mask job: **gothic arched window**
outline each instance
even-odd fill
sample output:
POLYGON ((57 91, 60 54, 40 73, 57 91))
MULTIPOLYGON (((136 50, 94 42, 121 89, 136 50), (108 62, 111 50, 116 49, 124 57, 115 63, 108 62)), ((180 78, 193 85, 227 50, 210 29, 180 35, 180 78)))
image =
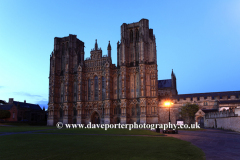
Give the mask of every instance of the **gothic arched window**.
POLYGON ((136 115, 135 114, 135 109, 136 108, 132 107, 132 116, 136 115))
POLYGON ((105 99, 106 94, 105 96, 106 93, 106 84, 105 79, 106 78, 102 77, 102 100, 106 100, 105 99))
POLYGON ((77 97, 76 99, 77 95, 77 86, 75 81, 74 83, 73 87, 73 91, 74 101, 76 101, 77 97))
POLYGON ((61 64, 61 70, 64 71, 65 65, 65 53, 64 55, 65 51, 64 43, 62 43, 62 51, 61 64))
POLYGON ((118 98, 121 98, 121 90, 122 86, 121 79, 121 75, 119 75, 118 78, 119 88, 118 92, 119 96, 118 98))
POLYGON ((139 32, 137 28, 136 33, 136 40, 138 43, 139 39, 139 32))
POLYGON ((116 109, 117 115, 121 115, 121 109, 119 105, 116 107, 116 109))
POLYGON ((94 78, 94 94, 95 100, 98 100, 98 78, 96 75, 94 78))
POLYGON ((140 108, 138 104, 136 106, 137 114, 139 117, 140 113, 140 108))
POLYGON ((59 110, 59 115, 61 119, 63 116, 63 111, 61 107, 59 110))
POLYGON ((91 81, 92 80, 88 79, 88 100, 92 99, 91 98, 91 81))
POLYGON ((137 73, 136 76, 136 96, 139 97, 140 96, 139 92, 140 88, 139 79, 139 73, 137 73))
POLYGON ((76 116, 77 116, 77 112, 76 107, 73 107, 73 115, 76 116))
POLYGON ((130 42, 133 42, 133 32, 134 31, 130 30, 130 42))
POLYGON ((61 84, 61 102, 65 101, 64 100, 64 86, 62 82, 61 84))

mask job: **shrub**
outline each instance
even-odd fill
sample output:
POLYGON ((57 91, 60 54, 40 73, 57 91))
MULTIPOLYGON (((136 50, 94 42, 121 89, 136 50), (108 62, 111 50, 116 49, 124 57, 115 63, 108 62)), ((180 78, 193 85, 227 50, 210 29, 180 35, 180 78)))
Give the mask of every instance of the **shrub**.
POLYGON ((0 108, 0 119, 3 119, 10 118, 11 114, 10 111, 6 110, 1 110, 0 108))

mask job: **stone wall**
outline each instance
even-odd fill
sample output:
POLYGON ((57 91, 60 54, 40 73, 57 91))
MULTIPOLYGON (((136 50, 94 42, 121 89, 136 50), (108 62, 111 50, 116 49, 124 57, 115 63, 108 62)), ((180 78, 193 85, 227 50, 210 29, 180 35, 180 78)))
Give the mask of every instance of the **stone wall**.
POLYGON ((240 123, 240 108, 235 108, 234 113, 233 111, 229 111, 215 112, 205 114, 204 121, 204 127, 209 128, 219 128, 228 130, 232 130, 240 132, 239 121, 240 123))
POLYGON ((204 123, 204 127, 211 128, 220 128, 228 130, 232 130, 240 132, 239 121, 240 123, 240 118, 239 116, 237 117, 230 117, 210 119, 205 119, 204 123))
POLYGON ((232 117, 237 116, 233 110, 222 110, 224 111, 214 112, 210 112, 205 114, 205 117, 206 119, 211 118, 219 118, 232 117))

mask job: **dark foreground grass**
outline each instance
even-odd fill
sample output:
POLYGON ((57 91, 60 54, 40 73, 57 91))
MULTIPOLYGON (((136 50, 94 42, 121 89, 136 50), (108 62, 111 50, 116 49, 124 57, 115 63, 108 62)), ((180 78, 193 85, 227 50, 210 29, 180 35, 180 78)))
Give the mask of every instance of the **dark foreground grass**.
POLYGON ((170 137, 146 137, 124 136, 107 136, 63 135, 53 135, 49 134, 45 135, 39 134, 19 134, 15 135, 0 136, 0 160, 8 160, 17 159, 21 160, 32 159, 42 159, 46 160, 55 159, 85 159, 114 159, 118 160, 119 159, 138 159, 148 160, 155 159, 171 159, 188 160, 186 159, 195 160, 200 160, 204 159, 204 154, 202 150, 193 145, 189 142, 184 141, 170 137))
POLYGON ((141 129, 131 129, 133 130, 125 129, 106 129, 108 130, 102 129, 76 129, 70 128, 72 129, 66 129, 66 128, 64 129, 49 130, 43 131, 39 131, 39 133, 64 133, 69 134, 67 133, 82 134, 104 134, 102 135, 107 134, 124 135, 162 135, 164 134, 157 133, 154 131, 147 130, 141 129))
POLYGON ((19 132, 32 131, 39 130, 52 129, 56 129, 56 127, 44 126, 31 126, 27 125, 11 126, 1 126, 0 124, 0 133, 3 132, 19 132))

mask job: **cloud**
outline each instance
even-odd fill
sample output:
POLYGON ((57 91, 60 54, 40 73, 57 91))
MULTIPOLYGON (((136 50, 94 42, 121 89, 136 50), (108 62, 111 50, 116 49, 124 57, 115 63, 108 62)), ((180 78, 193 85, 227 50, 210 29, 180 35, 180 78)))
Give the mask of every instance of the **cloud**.
POLYGON ((0 89, 5 88, 5 86, 0 86, 0 89))
POLYGON ((38 98, 36 97, 41 98, 43 97, 40 95, 33 95, 29 93, 23 92, 14 92, 15 95, 19 95, 24 96, 33 97, 38 98))

